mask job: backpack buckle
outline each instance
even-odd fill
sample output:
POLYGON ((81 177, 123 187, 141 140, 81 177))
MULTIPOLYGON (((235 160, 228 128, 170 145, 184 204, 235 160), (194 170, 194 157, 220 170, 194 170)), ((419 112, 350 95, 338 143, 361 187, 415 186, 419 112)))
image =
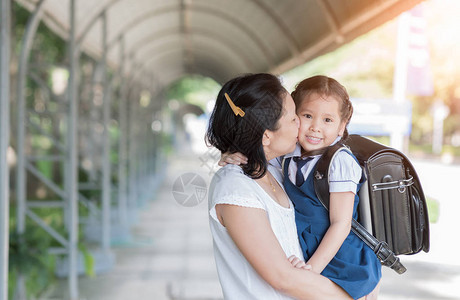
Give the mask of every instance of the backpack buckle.
POLYGON ((323 179, 324 175, 322 174, 318 171, 316 171, 315 175, 314 175, 317 180, 319 180, 323 179))
POLYGON ((387 190, 392 189, 397 189, 399 193, 404 193, 406 190, 406 188, 414 184, 413 177, 396 181, 377 183, 372 184, 373 191, 387 190))

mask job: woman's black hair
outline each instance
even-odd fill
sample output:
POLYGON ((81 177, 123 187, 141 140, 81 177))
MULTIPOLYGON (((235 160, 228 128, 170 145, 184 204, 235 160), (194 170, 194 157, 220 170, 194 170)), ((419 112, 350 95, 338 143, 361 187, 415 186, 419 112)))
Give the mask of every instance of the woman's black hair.
POLYGON ((248 163, 242 166, 244 173, 254 179, 261 178, 265 173, 267 169, 267 162, 262 144, 262 140, 265 130, 276 131, 278 128, 278 121, 281 117, 283 113, 283 99, 287 92, 277 77, 273 75, 264 73, 257 74, 248 74, 237 77, 224 84, 217 97, 214 109, 211 115, 205 139, 207 144, 215 147, 223 153, 228 152, 232 153, 239 152, 245 155, 248 159, 248 163), (236 116, 232 110, 225 97, 225 93, 227 93, 236 106, 240 107, 245 113, 244 117, 236 116))

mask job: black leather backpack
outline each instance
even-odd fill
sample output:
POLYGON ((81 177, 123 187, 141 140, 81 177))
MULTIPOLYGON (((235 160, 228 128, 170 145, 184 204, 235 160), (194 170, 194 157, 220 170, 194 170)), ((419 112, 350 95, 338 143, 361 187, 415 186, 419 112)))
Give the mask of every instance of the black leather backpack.
POLYGON ((365 174, 367 180, 362 186, 359 192, 360 201, 358 207, 359 220, 352 220, 352 231, 373 249, 383 265, 390 267, 400 274, 404 273, 406 269, 401 263, 396 255, 405 254, 414 254, 422 251, 429 252, 429 224, 426 200, 418 177, 413 166, 405 155, 399 151, 358 135, 350 135, 344 144, 336 144, 328 148, 319 160, 314 171, 314 180, 315 192, 325 208, 329 209, 329 184, 328 179, 330 163, 335 155, 342 150, 350 151, 358 160, 365 174))

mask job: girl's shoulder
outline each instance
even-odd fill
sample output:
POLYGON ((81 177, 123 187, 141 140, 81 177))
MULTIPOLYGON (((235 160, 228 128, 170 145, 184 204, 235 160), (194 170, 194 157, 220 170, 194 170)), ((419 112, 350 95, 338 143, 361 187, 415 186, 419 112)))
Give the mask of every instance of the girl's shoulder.
POLYGON ((347 163, 347 162, 351 164, 353 162, 354 162, 359 165, 356 158, 349 149, 342 148, 335 156, 333 160, 334 162, 334 159, 338 161, 338 162, 347 163))
POLYGON ((339 177, 360 177, 362 173, 362 169, 357 160, 352 153, 346 150, 342 150, 337 153, 337 155, 331 160, 330 174, 336 174, 338 173, 342 175, 339 177))

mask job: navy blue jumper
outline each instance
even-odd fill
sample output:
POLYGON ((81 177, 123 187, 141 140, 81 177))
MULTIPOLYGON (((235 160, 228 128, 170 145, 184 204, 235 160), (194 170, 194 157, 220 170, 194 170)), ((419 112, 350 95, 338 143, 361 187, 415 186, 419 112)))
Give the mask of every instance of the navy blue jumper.
MULTIPOLYGON (((325 276, 343 288, 352 298, 356 299, 364 296, 372 292, 380 280, 381 276, 381 264, 373 250, 369 247, 351 231, 345 240, 335 256, 325 268, 321 274, 325 276)), ((304 183, 299 187, 292 183, 288 175, 288 168, 291 158, 286 158, 283 167, 285 189, 294 206, 297 230, 300 244, 306 262, 313 255, 330 225, 329 213, 323 206, 314 191, 313 170, 308 176, 304 183)), ((361 180, 356 192, 353 211, 353 218, 357 219, 357 206, 359 201, 358 192, 363 180, 361 180)))

